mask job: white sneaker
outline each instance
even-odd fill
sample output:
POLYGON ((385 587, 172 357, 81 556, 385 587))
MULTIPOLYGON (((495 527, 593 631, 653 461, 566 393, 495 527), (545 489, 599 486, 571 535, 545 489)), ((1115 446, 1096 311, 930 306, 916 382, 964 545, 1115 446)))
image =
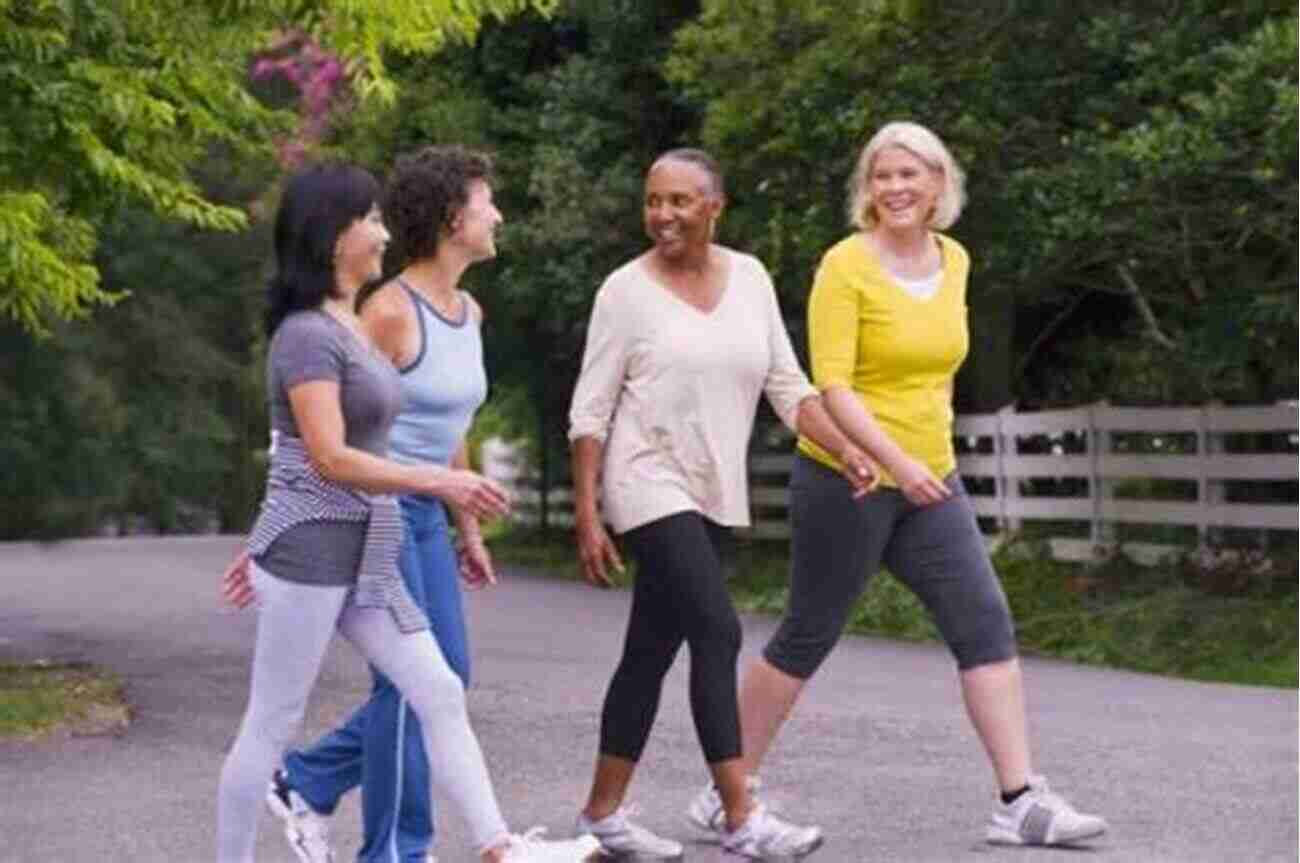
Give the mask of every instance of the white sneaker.
POLYGON ((1064 799, 1050 791, 1043 777, 1035 776, 1029 780, 1030 789, 1008 805, 997 802, 986 835, 987 842, 994 844, 1019 845, 1069 845, 1102 835, 1107 829, 1107 824, 1101 817, 1078 812, 1064 799))
MULTIPOLYGON (((720 842, 722 836, 726 831, 726 816, 724 807, 716 785, 709 783, 689 802, 686 812, 687 821, 701 833, 700 841, 711 842, 720 842)), ((746 785, 755 804, 761 803, 759 795, 761 783, 758 777, 752 775, 746 777, 746 785)))
POLYGON ((301 863, 334 863, 335 857, 329 842, 328 818, 314 811, 287 782, 287 778, 283 770, 276 770, 266 795, 266 801, 270 811, 282 820, 286 838, 301 863))
POLYGON ((604 854, 615 857, 649 861, 675 861, 683 858, 683 846, 679 843, 659 836, 629 819, 636 811, 634 806, 624 806, 599 821, 592 821, 580 812, 575 831, 592 835, 597 839, 604 854))
POLYGON ((818 826, 799 826, 785 821, 769 811, 763 804, 756 804, 744 824, 734 831, 724 831, 722 837, 722 844, 725 850, 755 860, 786 860, 803 857, 818 849, 823 844, 824 838, 818 826))
POLYGON ((521 835, 512 835, 508 838, 502 863, 593 863, 600 858, 600 842, 589 834, 566 840, 546 840, 542 838, 547 828, 535 827, 521 835))

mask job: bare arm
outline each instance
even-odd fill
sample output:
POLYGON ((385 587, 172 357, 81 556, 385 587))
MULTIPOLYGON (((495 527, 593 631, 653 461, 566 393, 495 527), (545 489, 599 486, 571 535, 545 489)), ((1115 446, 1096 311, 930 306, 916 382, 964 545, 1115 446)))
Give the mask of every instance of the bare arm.
POLYGON ((820 447, 834 455, 841 465, 846 478, 852 483, 857 494, 864 494, 874 488, 879 482, 879 476, 867 453, 842 433, 825 408, 822 397, 809 397, 800 402, 796 419, 796 429, 800 435, 807 437, 820 447))
MULTIPOLYGON (((502 515, 508 511, 509 499, 505 489, 488 479, 468 470, 468 461, 463 451, 458 451, 459 463, 454 457, 450 467, 446 469, 431 465, 409 468, 424 472, 444 475, 435 483, 445 491, 392 488, 386 489, 399 493, 414 491, 439 497, 450 506, 459 526, 478 534, 478 519, 502 515), (472 525, 461 525, 461 519, 474 521, 472 525), (499 506, 504 500, 505 508, 499 506)), ((386 284, 369 297, 359 314, 363 329, 375 345, 399 368, 414 360, 419 348, 419 323, 416 310, 410 299, 395 281, 386 284)), ((405 467, 380 459, 386 466, 405 467)), ((368 488, 374 492, 382 489, 368 488)))
POLYGON ((571 448, 571 469, 574 485, 575 526, 579 547, 581 565, 584 578, 594 586, 612 586, 607 567, 611 566, 620 573, 625 569, 616 548, 606 532, 598 512, 597 483, 603 456, 603 442, 594 437, 582 436, 573 441, 571 448))
POLYGON ((918 505, 940 502, 952 493, 927 467, 903 451, 882 428, 857 395, 848 386, 836 385, 825 389, 822 396, 828 414, 838 427, 851 439, 870 454, 892 477, 908 500, 918 505))
POLYGON ((369 297, 359 311, 359 317, 363 328, 371 340, 389 359, 396 368, 402 368, 414 360, 419 348, 419 324, 415 310, 410 299, 396 282, 389 282, 369 297))
POLYGON ((374 493, 417 493, 438 496, 454 506, 465 508, 478 519, 503 515, 509 511, 509 496, 498 484, 470 472, 429 465, 403 465, 346 445, 338 382, 327 380, 312 380, 294 386, 287 393, 299 432, 312 462, 321 474, 332 481, 374 493))

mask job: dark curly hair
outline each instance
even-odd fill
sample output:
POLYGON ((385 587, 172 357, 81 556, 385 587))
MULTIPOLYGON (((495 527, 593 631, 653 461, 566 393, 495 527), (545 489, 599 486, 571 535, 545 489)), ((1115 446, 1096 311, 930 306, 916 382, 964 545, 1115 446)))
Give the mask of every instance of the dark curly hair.
POLYGON ((477 179, 490 184, 494 182, 492 159, 489 155, 457 145, 430 146, 398 158, 388 182, 383 209, 398 261, 403 263, 435 256, 445 228, 450 229, 457 213, 468 203, 470 184, 477 179))
POLYGON ((334 254, 339 237, 357 220, 364 218, 377 202, 380 192, 379 184, 370 173, 358 167, 344 164, 328 164, 308 168, 291 177, 283 191, 276 218, 274 232, 276 271, 268 285, 265 327, 268 336, 272 335, 286 316, 294 311, 318 307, 328 297, 336 294, 334 254))

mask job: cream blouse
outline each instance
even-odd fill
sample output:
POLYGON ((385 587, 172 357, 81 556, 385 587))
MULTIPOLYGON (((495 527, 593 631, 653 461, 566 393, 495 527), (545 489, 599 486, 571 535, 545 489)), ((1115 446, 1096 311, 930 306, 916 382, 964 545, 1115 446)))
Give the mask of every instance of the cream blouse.
POLYGON ((729 259, 728 280, 716 307, 707 314, 682 300, 653 278, 640 260, 633 260, 609 275, 596 295, 580 374, 570 408, 570 441, 589 436, 604 442, 601 494, 605 519, 620 533, 678 512, 695 511, 724 526, 749 525, 746 451, 760 394, 765 394, 781 420, 794 430, 800 402, 817 394, 797 362, 768 272, 755 257, 722 248, 729 259))

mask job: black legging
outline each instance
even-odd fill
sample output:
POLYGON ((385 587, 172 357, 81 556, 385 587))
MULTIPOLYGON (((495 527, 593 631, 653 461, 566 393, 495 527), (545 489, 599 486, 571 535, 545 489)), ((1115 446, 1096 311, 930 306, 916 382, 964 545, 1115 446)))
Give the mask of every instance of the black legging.
POLYGON ((663 680, 684 640, 690 647, 690 696, 693 718, 706 760, 710 764, 739 757, 742 753, 738 715, 736 663, 741 643, 741 626, 724 583, 722 559, 731 538, 729 530, 694 512, 681 512, 636 528, 622 536, 638 568, 622 658, 608 688, 602 713, 601 754, 638 761, 656 716, 663 680))

